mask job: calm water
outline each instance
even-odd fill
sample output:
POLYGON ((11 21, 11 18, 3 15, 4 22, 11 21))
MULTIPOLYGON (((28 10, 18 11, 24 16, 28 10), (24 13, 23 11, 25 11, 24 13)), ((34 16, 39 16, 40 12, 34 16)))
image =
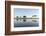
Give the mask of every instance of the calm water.
POLYGON ((38 27, 39 26, 39 22, 38 19, 14 19, 14 27, 38 27))

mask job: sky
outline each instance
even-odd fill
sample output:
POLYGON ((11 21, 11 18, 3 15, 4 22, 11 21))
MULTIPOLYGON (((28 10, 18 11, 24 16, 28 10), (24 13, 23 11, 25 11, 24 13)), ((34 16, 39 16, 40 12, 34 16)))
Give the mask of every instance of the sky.
POLYGON ((14 16, 29 16, 29 17, 33 15, 39 15, 39 9, 35 9, 25 8, 14 8, 14 16))

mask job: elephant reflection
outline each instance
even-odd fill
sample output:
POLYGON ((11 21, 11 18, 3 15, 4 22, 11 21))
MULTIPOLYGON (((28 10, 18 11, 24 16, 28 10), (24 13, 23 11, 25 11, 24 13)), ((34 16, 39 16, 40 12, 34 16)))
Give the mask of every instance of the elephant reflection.
POLYGON ((26 19, 23 19, 23 22, 26 22, 26 19))
POLYGON ((32 22, 37 22, 37 20, 32 20, 32 22))
POLYGON ((15 19, 18 21, 20 19, 15 19))
POLYGON ((21 22, 23 20, 23 22, 26 22, 26 19, 15 19, 18 21, 20 20, 21 22))

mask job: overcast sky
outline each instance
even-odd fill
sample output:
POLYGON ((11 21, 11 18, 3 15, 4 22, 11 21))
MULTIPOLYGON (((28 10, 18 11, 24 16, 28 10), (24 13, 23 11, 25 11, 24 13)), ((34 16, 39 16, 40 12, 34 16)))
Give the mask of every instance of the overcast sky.
POLYGON ((39 15, 39 9, 35 9, 25 8, 14 8, 14 16, 30 16, 35 15, 39 15))

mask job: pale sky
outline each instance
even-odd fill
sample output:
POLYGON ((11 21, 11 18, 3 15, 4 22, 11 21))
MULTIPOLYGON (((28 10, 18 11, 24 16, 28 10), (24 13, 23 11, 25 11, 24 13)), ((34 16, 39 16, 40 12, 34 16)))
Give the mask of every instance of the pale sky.
POLYGON ((25 8, 14 8, 14 16, 27 16, 31 17, 33 15, 39 15, 39 9, 33 9, 27 8, 29 9, 25 8))

